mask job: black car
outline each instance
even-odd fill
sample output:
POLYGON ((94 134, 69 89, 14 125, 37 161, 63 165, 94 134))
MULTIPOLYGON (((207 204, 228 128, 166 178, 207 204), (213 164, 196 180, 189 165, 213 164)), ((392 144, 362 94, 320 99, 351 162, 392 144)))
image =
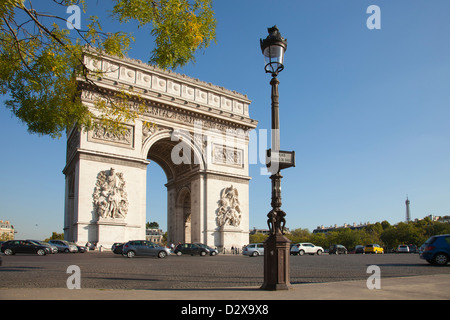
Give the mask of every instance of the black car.
POLYGON ((335 245, 330 246, 329 250, 329 254, 347 254, 348 252, 348 251, 344 246, 339 244, 335 244, 335 245))
POLYGON ((123 253, 123 249, 124 243, 114 243, 111 248, 111 251, 116 254, 121 254, 123 253))
POLYGON ((18 253, 26 253, 42 255, 46 255, 47 253, 51 253, 51 249, 47 246, 36 243, 31 241, 23 240, 11 240, 3 243, 1 247, 1 251, 6 255, 12 255, 18 253))
POLYGON ((182 244, 178 244, 174 250, 174 253, 177 255, 185 254, 196 255, 205 256, 210 254, 210 253, 209 249, 200 246, 196 244, 189 243, 186 243, 182 244))

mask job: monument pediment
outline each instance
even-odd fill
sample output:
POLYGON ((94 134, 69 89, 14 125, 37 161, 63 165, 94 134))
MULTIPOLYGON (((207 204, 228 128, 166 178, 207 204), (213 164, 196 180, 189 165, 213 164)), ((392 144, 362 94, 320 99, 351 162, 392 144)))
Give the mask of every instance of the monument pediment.
MULTIPOLYGON (((237 124, 251 128, 256 128, 257 122, 249 117, 249 106, 251 102, 246 95, 168 70, 164 70, 156 66, 150 65, 138 60, 126 58, 119 58, 87 50, 84 56, 84 64, 92 71, 97 72, 99 76, 91 79, 98 87, 107 90, 117 91, 124 87, 131 88, 143 98, 151 101, 154 108, 170 106, 211 117, 224 120, 230 120, 237 124)), ((95 93, 84 92, 82 97, 87 101, 95 99, 95 93)), ((149 112, 160 114, 160 110, 149 110, 149 112)), ((81 83, 85 80, 80 78, 81 83)))

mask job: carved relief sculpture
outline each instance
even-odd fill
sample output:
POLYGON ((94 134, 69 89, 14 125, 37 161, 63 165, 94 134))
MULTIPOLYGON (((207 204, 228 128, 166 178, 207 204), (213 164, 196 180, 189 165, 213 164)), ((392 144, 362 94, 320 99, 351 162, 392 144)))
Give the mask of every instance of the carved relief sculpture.
POLYGON ((96 184, 93 195, 93 199, 94 209, 98 217, 115 219, 116 218, 123 218, 127 215, 128 209, 127 193, 125 191, 125 181, 122 173, 115 172, 114 167, 109 170, 101 171, 98 175, 96 184))
POLYGON ((221 198, 218 202, 219 206, 217 213, 217 223, 220 227, 228 225, 236 227, 240 225, 242 215, 241 214, 240 204, 238 198, 238 190, 231 185, 231 186, 222 190, 221 194, 221 198))

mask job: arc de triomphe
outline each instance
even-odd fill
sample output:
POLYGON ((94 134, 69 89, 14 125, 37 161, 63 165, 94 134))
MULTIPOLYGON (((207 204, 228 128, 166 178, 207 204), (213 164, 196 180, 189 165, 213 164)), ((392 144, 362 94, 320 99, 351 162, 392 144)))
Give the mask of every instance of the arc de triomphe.
POLYGON ((145 239, 146 209, 146 190, 147 166, 152 160, 161 166, 167 177, 167 227, 169 243, 188 242, 200 242, 213 246, 222 247, 241 246, 248 243, 249 223, 249 188, 248 151, 249 133, 258 123, 249 117, 249 99, 245 95, 130 59, 122 59, 104 55, 86 54, 83 59, 90 69, 103 71, 100 77, 93 79, 96 90, 86 80, 80 83, 82 102, 93 109, 95 100, 99 99, 98 90, 111 95, 124 88, 130 88, 144 100, 145 109, 134 122, 125 124, 124 134, 111 134, 100 127, 87 132, 74 129, 67 134, 67 154, 66 165, 63 171, 66 181, 64 230, 65 239, 82 244, 89 242, 108 247, 117 242, 145 239))

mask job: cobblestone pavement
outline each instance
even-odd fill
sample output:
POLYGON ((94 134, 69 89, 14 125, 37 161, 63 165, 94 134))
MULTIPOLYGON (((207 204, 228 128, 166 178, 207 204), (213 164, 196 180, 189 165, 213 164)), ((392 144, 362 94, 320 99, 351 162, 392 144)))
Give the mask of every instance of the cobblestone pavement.
MULTIPOLYGON (((0 268, 0 288, 65 288, 68 277, 67 268, 71 265, 77 265, 81 271, 81 287, 86 288, 123 289, 179 289, 258 286, 263 283, 263 257, 252 258, 240 255, 220 255, 212 257, 188 256, 170 256, 164 259, 149 257, 137 257, 130 259, 107 252, 88 252, 90 253, 60 254, 42 256, 28 255, 2 256, 3 264, 0 268)), ((430 265, 415 254, 386 254, 382 255, 353 255, 291 256, 291 284, 312 283, 321 283, 354 280, 365 280, 371 275, 366 272, 369 265, 376 265, 380 267, 382 277, 398 277, 443 274, 450 274, 450 266, 438 267, 430 265)))

